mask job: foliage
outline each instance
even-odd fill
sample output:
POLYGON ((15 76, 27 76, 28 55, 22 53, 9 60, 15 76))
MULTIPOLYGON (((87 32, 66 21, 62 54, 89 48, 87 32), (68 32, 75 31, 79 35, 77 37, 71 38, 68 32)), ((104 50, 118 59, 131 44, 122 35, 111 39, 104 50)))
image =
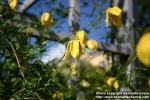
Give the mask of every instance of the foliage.
POLYGON ((0 95, 1 99, 5 99, 6 100, 10 98, 21 99, 28 98, 28 99, 32 98, 36 98, 41 99, 39 98, 47 99, 51 98, 54 92, 58 90, 64 92, 68 92, 66 84, 65 85, 63 81, 63 77, 57 74, 55 70, 56 69, 56 65, 51 62, 49 63, 51 64, 45 64, 38 59, 44 50, 44 46, 45 46, 44 42, 40 42, 40 38, 38 44, 34 45, 31 44, 31 38, 32 30, 30 27, 31 25, 33 29, 35 25, 33 23, 28 25, 24 25, 24 23, 19 20, 15 19, 16 16, 20 16, 15 12, 10 10, 8 6, 0 4, 1 10, 0 8, 0 13, 2 14, 0 18, 0 66, 0 95))

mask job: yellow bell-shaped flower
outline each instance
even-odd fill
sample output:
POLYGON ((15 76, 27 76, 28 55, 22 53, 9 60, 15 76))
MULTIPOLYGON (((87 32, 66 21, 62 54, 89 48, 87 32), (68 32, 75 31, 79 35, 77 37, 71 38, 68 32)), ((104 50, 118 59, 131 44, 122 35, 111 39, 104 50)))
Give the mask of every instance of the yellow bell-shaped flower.
POLYGON ((107 80, 107 82, 106 82, 109 87, 112 87, 113 86, 113 82, 117 79, 113 77, 109 77, 107 80))
POLYGON ((41 23, 43 26, 47 26, 51 24, 52 22, 53 24, 53 19, 50 13, 48 12, 44 12, 41 17, 41 23))
POLYGON ((85 45, 79 40, 73 40, 69 41, 69 42, 67 46, 66 52, 64 58, 64 59, 68 59, 70 56, 70 55, 74 58, 79 60, 80 58, 80 56, 82 52, 85 48, 85 45))
POLYGON ((10 7, 12 10, 16 10, 18 5, 18 0, 8 0, 8 3, 10 7))
POLYGON ((136 47, 136 54, 139 60, 140 61, 147 66, 150 67, 150 32, 145 34, 140 38, 140 41, 139 39, 138 43, 136 47))
POLYGON ((80 83, 80 85, 86 88, 90 87, 91 85, 88 81, 84 80, 83 79, 80 83))
POLYGON ((52 98, 53 96, 53 100, 54 99, 64 100, 64 94, 61 92, 57 91, 53 94, 52 98))
POLYGON ((98 49, 98 42, 95 40, 88 40, 87 43, 88 48, 94 51, 98 49))
POLYGON ((84 30, 80 30, 76 32, 76 38, 80 40, 81 42, 85 43, 86 42, 88 38, 87 34, 84 30))
POLYGON ((113 88, 117 91, 119 88, 119 84, 118 80, 114 77, 109 77, 106 82, 108 86, 113 88))
POLYGON ((117 27, 121 27, 122 23, 121 19, 122 11, 119 7, 115 6, 111 8, 108 8, 106 11, 106 17, 105 24, 106 22, 106 27, 108 27, 108 25, 109 19, 110 21, 113 25, 117 27))

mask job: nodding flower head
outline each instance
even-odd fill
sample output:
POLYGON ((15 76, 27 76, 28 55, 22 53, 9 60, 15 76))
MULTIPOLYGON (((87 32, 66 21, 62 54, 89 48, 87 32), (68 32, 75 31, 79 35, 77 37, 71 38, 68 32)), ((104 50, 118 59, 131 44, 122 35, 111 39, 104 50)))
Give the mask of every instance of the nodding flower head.
POLYGON ((79 40, 73 40, 69 41, 69 43, 67 45, 66 53, 65 54, 64 59, 67 59, 71 56, 74 58, 79 60, 82 52, 85 48, 85 45, 79 40))
POLYGON ((106 22, 106 27, 108 27, 108 25, 109 19, 110 21, 113 25, 117 27, 121 27, 122 23, 121 19, 122 11, 119 7, 115 6, 111 8, 107 8, 106 13, 106 17, 105 24, 106 22))

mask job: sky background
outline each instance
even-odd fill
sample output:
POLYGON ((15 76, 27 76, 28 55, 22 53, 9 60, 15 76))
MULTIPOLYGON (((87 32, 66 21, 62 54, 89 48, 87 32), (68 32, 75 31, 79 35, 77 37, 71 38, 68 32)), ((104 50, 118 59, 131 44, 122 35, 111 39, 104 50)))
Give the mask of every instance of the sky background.
MULTIPOLYGON (((80 29, 84 29, 88 30, 88 37, 91 39, 95 39, 99 42, 110 42, 106 39, 106 35, 109 30, 109 28, 106 29, 105 24, 105 11, 108 6, 109 8, 109 4, 108 0, 80 0, 80 29), (94 26, 90 24, 95 24, 93 23, 99 23, 94 25, 96 26, 94 26), (94 8, 95 6, 95 10, 94 8), (103 2, 105 3, 102 3, 103 2)), ((60 32, 65 34, 69 34, 69 23, 68 16, 65 18, 60 17, 58 12, 57 14, 54 9, 59 8, 60 4, 62 5, 61 10, 66 10, 65 8, 69 9, 69 0, 39 0, 26 12, 29 13, 30 13, 40 18, 41 14, 46 11, 50 12, 57 23, 57 25, 50 27, 50 31, 51 30, 55 32, 60 32)), ((65 45, 63 44, 57 43, 49 40, 46 46, 46 51, 43 55, 42 57, 42 61, 46 63, 54 58, 58 58, 62 56, 65 52, 65 45)), ((35 38, 32 38, 32 42, 36 42, 35 38)), ((23 2, 24 0, 20 1, 23 2)))

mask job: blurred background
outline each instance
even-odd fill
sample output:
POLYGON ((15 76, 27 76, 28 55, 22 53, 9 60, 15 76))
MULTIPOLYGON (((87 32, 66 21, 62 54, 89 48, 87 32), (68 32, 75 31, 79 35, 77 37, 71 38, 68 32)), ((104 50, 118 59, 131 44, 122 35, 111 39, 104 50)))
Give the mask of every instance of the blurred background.
POLYGON ((18 0, 17 7, 15 11, 11 9, 8 2, 10 0, 0 0, 0 100, 20 100, 25 99, 29 100, 33 99, 46 100, 77 100, 95 100, 97 91, 150 91, 150 73, 149 75, 150 68, 140 63, 136 57, 135 48, 138 41, 143 34, 150 31, 150 1, 146 0, 18 0), (95 52, 84 52, 81 57, 80 64, 80 70, 77 70, 78 76, 76 76, 72 69, 73 67, 70 60, 66 61, 61 60, 66 50, 66 45, 70 39, 75 38, 75 31, 80 29, 86 31, 89 39, 95 39, 99 44, 98 50, 95 52), (122 9, 122 28, 117 28, 110 24, 107 28, 105 24, 106 12, 106 8, 117 6, 122 9), (41 25, 40 19, 43 12, 50 12, 54 21, 50 26, 46 28, 41 25))

